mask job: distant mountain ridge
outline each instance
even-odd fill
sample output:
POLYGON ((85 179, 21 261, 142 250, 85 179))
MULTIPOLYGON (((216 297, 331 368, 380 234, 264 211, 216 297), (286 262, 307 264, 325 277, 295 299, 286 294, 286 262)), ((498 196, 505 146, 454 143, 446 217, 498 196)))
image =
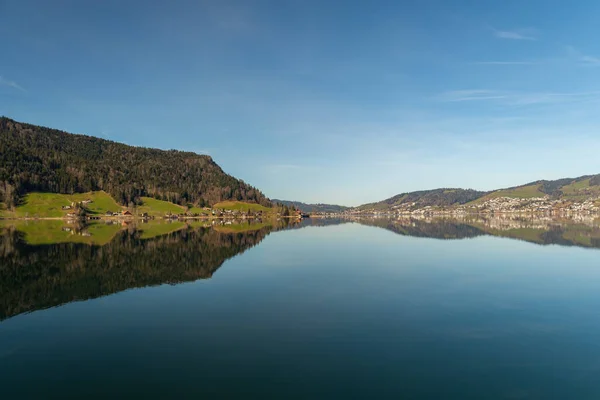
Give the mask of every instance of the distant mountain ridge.
POLYGON ((339 213, 349 209, 349 207, 338 205, 318 203, 316 204, 309 204, 301 202, 275 199, 271 199, 273 203, 280 203, 287 206, 293 206, 305 213, 315 212, 326 213, 339 213))
POLYGON ((451 207, 480 202, 501 197, 523 199, 545 197, 576 201, 583 201, 600 197, 600 174, 586 175, 575 178, 565 178, 554 180, 540 180, 528 183, 524 185, 489 191, 479 191, 471 189, 449 188, 436 189, 402 193, 381 201, 362 205, 352 209, 356 211, 384 211, 400 207, 413 207, 417 208, 430 207, 451 207))
POLYGON ((19 122, 0 116, 0 202, 10 206, 15 205, 24 194, 35 191, 68 194, 103 190, 109 193, 115 200, 124 205, 138 202, 143 195, 180 204, 211 205, 224 200, 238 200, 270 206, 271 202, 257 189, 225 173, 210 156, 174 150, 163 150, 131 146, 95 137, 67 133, 59 130, 19 122))

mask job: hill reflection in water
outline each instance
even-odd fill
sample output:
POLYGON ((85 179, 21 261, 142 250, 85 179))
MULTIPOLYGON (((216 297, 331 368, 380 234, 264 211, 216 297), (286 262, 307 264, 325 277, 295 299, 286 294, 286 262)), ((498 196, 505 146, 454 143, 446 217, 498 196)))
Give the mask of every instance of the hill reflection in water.
POLYGON ((469 217, 460 218, 408 218, 310 219, 299 221, 245 221, 214 224, 206 221, 123 225, 68 225, 61 221, 18 223, 5 222, 0 227, 0 320, 24 313, 56 306, 74 301, 88 300, 130 289, 163 284, 172 284, 210 278, 226 260, 258 244, 272 231, 349 223, 355 223, 382 228, 404 236, 443 239, 462 239, 488 235, 522 240, 543 245, 551 244, 592 248, 600 248, 600 222, 592 218, 566 219, 549 219, 514 217, 469 217))
POLYGON ((0 320, 23 313, 55 306, 73 301, 92 299, 132 288, 177 283, 210 278, 226 260, 258 244, 273 230, 284 229, 294 222, 284 220, 273 224, 247 222, 215 226, 205 223, 147 224, 111 227, 100 224, 81 226, 51 223, 36 223, 11 225, 7 224, 0 228, 0 320), (96 244, 96 240, 104 241, 108 231, 112 235, 106 243, 101 245, 96 244), (96 236, 92 232, 102 232, 96 236))
POLYGON ((513 215, 489 216, 466 215, 460 218, 428 217, 401 217, 396 219, 380 218, 358 218, 352 220, 361 224, 379 227, 401 235, 429 238, 444 239, 463 239, 486 235, 516 239, 543 245, 553 245, 574 246, 590 248, 600 248, 600 219, 589 216, 572 217, 563 219, 513 215))

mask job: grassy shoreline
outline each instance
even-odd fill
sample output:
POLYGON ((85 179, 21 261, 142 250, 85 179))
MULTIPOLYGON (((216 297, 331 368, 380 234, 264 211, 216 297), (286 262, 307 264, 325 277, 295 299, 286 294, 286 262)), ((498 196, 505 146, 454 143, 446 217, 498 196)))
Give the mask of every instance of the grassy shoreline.
POLYGON ((144 219, 173 219, 177 220, 192 219, 205 219, 271 217, 275 216, 283 217, 283 209, 275 207, 270 208, 254 203, 249 203, 238 201, 223 201, 215 204, 211 207, 200 207, 190 204, 186 206, 152 198, 142 197, 140 204, 128 207, 119 204, 107 193, 103 191, 71 194, 64 194, 33 192, 25 195, 14 209, 9 210, 0 202, 0 219, 7 220, 113 220, 144 219))

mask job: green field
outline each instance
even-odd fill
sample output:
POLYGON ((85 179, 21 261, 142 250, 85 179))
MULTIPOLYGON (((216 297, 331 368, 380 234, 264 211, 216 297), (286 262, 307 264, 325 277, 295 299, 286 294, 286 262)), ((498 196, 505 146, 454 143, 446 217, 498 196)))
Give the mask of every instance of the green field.
POLYGON ((562 197, 568 200, 584 200, 593 196, 600 196, 600 186, 590 186, 590 178, 579 181, 576 181, 568 185, 563 186, 561 189, 563 196, 562 197))
POLYGON ((274 209, 263 206, 259 204, 242 202, 238 201, 224 201, 214 204, 212 209, 219 209, 237 211, 241 211, 245 212, 250 211, 256 212, 257 211, 268 212, 272 212, 274 209))
POLYGON ((5 215, 11 217, 23 218, 28 217, 53 218, 63 218, 69 211, 62 210, 62 206, 69 206, 71 203, 66 195, 51 193, 30 193, 23 197, 20 203, 13 212, 6 212, 5 215))
POLYGON ((547 195, 539 190, 540 186, 539 184, 534 184, 536 185, 531 185, 519 187, 511 189, 506 189, 498 190, 480 198, 466 204, 467 205, 473 205, 485 202, 485 201, 500 197, 517 198, 528 198, 543 197, 547 195))
POLYGON ((201 216, 204 215, 206 216, 211 215, 211 211, 202 209, 203 208, 197 207, 190 207, 187 211, 187 213, 194 215, 197 214, 201 216))
POLYGON ((91 214, 104 214, 108 211, 115 212, 120 212, 123 208, 107 193, 103 191, 97 191, 99 192, 78 193, 80 194, 66 195, 70 200, 77 203, 87 200, 92 200, 92 203, 86 204, 84 208, 91 214))
POLYGON ((134 213, 135 215, 139 215, 143 213, 147 213, 151 216, 160 217, 164 216, 168 214, 178 214, 185 213, 186 208, 169 202, 147 197, 141 197, 142 204, 136 207, 134 213))
POLYGON ((532 185, 519 187, 511 189, 505 189, 496 191, 490 194, 491 198, 503 197, 516 198, 526 198, 543 197, 547 194, 545 194, 539 190, 540 184, 535 184, 537 185, 532 185))
MULTIPOLYGON (((103 191, 71 194, 41 193, 36 192, 25 195, 14 211, 8 211, 0 202, 0 217, 7 218, 64 218, 73 209, 63 210, 64 206, 71 206, 72 202, 79 203, 88 200, 92 201, 83 207, 88 214, 101 216, 110 211, 114 213, 122 211, 126 208, 121 206, 107 193, 103 191)), ((136 217, 146 212, 149 216, 160 217, 170 214, 176 215, 186 213, 210 216, 212 212, 195 206, 188 209, 182 206, 169 202, 147 197, 141 197, 142 203, 131 210, 136 217)), ((256 212, 261 211, 266 213, 275 212, 275 208, 269 208, 258 204, 235 201, 224 201, 213 205, 214 209, 238 211, 245 212, 249 211, 256 212)))
POLYGON ((83 207, 91 214, 103 214, 107 211, 119 212, 122 208, 114 200, 111 196, 102 191, 94 192, 71 194, 41 193, 37 192, 29 193, 22 198, 20 204, 16 207, 14 211, 2 211, 2 215, 7 218, 62 218, 73 210, 63 210, 62 206, 70 206, 73 202, 77 203, 87 200, 93 201, 83 207))

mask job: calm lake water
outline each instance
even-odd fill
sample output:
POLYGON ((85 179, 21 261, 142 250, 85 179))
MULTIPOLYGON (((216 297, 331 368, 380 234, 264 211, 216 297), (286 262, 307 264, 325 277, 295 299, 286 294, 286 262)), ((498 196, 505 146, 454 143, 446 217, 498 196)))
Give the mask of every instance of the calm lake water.
POLYGON ((600 229, 595 221, 568 221, 504 219, 444 220, 407 219, 391 221, 374 219, 357 221, 323 220, 274 227, 264 222, 249 225, 244 223, 210 227, 199 224, 119 226, 62 226, 62 222, 0 225, 0 398, 245 398, 312 399, 316 398, 467 399, 600 399, 600 229))

